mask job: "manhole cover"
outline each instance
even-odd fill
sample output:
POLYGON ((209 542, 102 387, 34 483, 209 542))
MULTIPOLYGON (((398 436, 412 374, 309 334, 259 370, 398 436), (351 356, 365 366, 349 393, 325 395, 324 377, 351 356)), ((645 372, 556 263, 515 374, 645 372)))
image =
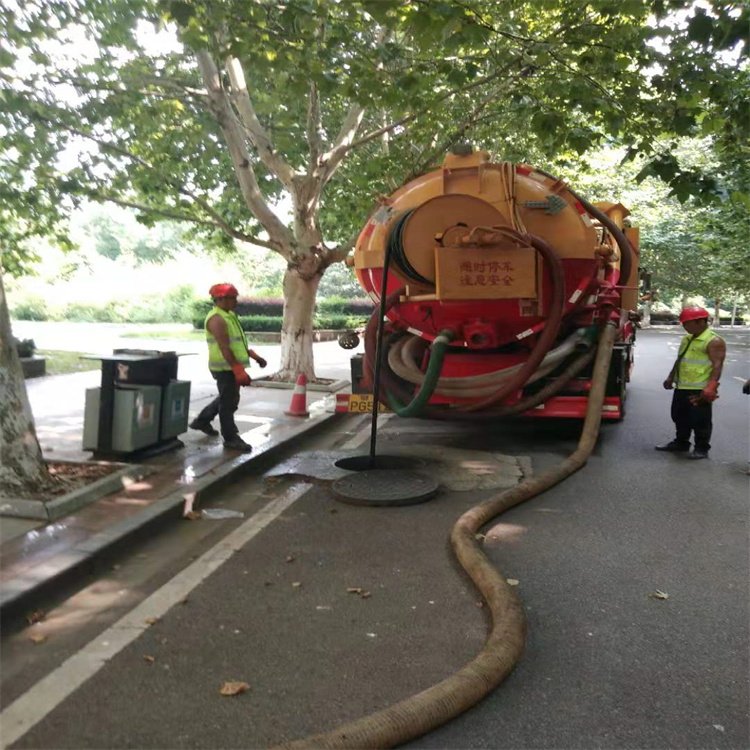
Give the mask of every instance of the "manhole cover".
POLYGON ((430 477, 412 471, 401 469, 367 469, 335 481, 332 486, 334 494, 343 502, 356 505, 377 506, 398 506, 416 504, 426 501, 436 494, 439 484, 430 477))

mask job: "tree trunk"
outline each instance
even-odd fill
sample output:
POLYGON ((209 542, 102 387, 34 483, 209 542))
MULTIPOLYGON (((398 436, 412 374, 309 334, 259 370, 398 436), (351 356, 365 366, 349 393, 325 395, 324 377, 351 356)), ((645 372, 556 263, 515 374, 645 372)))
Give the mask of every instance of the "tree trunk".
POLYGON ((643 313, 641 321, 641 325, 644 327, 650 327, 651 323, 651 301, 645 301, 643 308, 643 313))
POLYGON ((720 327, 720 301, 721 301, 718 297, 715 302, 714 319, 713 323, 713 327, 720 327))
POLYGON ((304 374, 310 382, 315 380, 313 349, 313 321, 317 291, 321 275, 316 273, 310 277, 304 277, 295 269, 288 269, 285 273, 283 284, 284 296, 284 308, 281 338, 281 359, 279 372, 273 377, 281 381, 294 382, 299 374, 304 374))
POLYGON ((730 326, 733 327, 735 326, 736 315, 737 309, 737 299, 736 297, 733 299, 732 308, 730 326))
POLYGON ((49 477, 36 434, 22 369, 13 338, 2 278, 0 273, 0 493, 10 496, 16 494, 40 491, 47 484, 49 477))

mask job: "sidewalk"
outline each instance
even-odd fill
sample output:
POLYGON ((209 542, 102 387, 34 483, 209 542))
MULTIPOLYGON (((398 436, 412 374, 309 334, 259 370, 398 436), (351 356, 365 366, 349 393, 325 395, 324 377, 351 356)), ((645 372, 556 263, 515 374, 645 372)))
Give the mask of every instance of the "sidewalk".
MULTIPOLYGON (((185 447, 136 462, 145 468, 145 475, 51 523, 2 516, 0 525, 0 609, 5 614, 97 556, 153 525, 181 518, 187 503, 199 508, 201 497, 243 474, 264 470, 295 440, 323 426, 335 417, 335 394, 307 388, 308 417, 286 416, 292 393, 291 388, 253 387, 243 390, 236 420, 242 437, 254 447, 251 455, 224 450, 220 439, 191 430, 179 436, 185 447)), ((47 459, 86 461, 93 457, 82 448, 85 389, 100 385, 100 371, 95 371, 27 380, 27 388, 42 451, 47 459)), ((178 378, 191 381, 190 420, 216 395, 215 385, 202 355, 180 357, 178 378)), ((315 345, 317 377, 335 379, 339 392, 349 390, 349 352, 340 349, 334 342, 315 345)), ((270 361, 266 371, 252 370, 254 379, 272 371, 278 359, 278 346, 254 347, 270 361)), ((159 350, 170 350, 160 342, 159 350)), ((141 342, 143 348, 156 348, 141 342)))

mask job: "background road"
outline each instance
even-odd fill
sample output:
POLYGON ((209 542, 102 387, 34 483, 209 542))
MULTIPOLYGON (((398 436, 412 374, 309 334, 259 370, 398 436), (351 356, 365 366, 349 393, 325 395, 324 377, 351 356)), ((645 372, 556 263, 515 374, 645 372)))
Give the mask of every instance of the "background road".
MULTIPOLYGON (((562 484, 497 519, 485 529, 484 548, 505 576, 516 579, 530 625, 526 654, 511 677, 477 707, 410 745, 435 748, 747 748, 748 732, 748 417, 750 399, 739 391, 748 374, 748 331, 720 332, 728 338, 729 353, 715 414, 712 460, 695 462, 653 451, 653 445, 672 436, 668 393, 659 386, 674 359, 681 332, 676 329, 640 332, 625 422, 605 425, 589 465, 562 484), (670 598, 652 598, 656 589, 670 598)), ((462 511, 494 494, 497 489, 446 490, 424 505, 389 509, 360 508, 336 502, 325 483, 316 482, 207 578, 14 744, 28 748, 175 747, 260 747, 325 729, 400 699, 450 674, 479 651, 486 631, 485 612, 447 551, 448 531, 462 511), (218 695, 224 680, 245 680, 251 690, 232 699, 218 695), (366 598, 347 588, 371 592, 366 598)), ((3 706, 21 694, 47 672, 206 551, 224 534, 245 521, 181 524, 116 560, 48 619, 56 628, 45 645, 29 645, 27 630, 3 636, 3 706)), ((489 453, 529 457, 536 473, 564 458, 576 446, 577 426, 558 422, 513 422, 488 428, 392 418, 379 429, 380 451, 432 447, 431 471, 450 469, 458 476, 484 471, 489 453), (457 460, 458 451, 470 451, 473 460, 457 460)), ((247 518, 300 483, 298 477, 251 479, 219 493, 210 504, 243 510, 247 518)), ((320 451, 340 448, 370 429, 366 418, 352 416, 304 447, 320 451)))

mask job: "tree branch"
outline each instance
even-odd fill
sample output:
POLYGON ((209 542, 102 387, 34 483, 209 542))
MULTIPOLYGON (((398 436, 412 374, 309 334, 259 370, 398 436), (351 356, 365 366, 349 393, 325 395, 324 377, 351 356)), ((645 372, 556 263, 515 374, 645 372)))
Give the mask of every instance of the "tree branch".
POLYGON ((202 226, 220 229, 235 239, 269 249, 277 249, 271 242, 239 231, 229 226, 224 222, 204 220, 172 210, 150 206, 134 201, 121 198, 96 191, 87 191, 87 196, 99 202, 109 202, 127 208, 135 209, 144 213, 156 215, 177 221, 193 223, 202 226))
POLYGON ((230 79, 232 90, 231 97, 236 105, 242 125, 256 150, 261 160, 270 171, 275 174, 287 190, 291 189, 294 170, 275 150, 269 136, 258 119, 248 91, 242 66, 236 57, 229 57, 224 64, 230 79))
POLYGON ((332 149, 321 157, 323 168, 321 178, 321 187, 328 182, 352 146, 356 132, 362 120, 365 110, 363 106, 353 105, 349 111, 334 142, 332 149))
POLYGON ((309 153, 308 174, 312 175, 318 166, 323 148, 323 144, 319 94, 318 89, 315 83, 311 80, 308 100, 307 123, 307 137, 309 148, 309 153))
POLYGON ((252 158, 245 145, 244 135, 231 107, 228 97, 221 84, 218 68, 210 54, 203 50, 195 54, 209 95, 209 106, 225 138, 242 194, 248 207, 268 233, 272 247, 283 255, 282 250, 293 244, 293 236, 267 204, 261 193, 252 164, 252 158))

